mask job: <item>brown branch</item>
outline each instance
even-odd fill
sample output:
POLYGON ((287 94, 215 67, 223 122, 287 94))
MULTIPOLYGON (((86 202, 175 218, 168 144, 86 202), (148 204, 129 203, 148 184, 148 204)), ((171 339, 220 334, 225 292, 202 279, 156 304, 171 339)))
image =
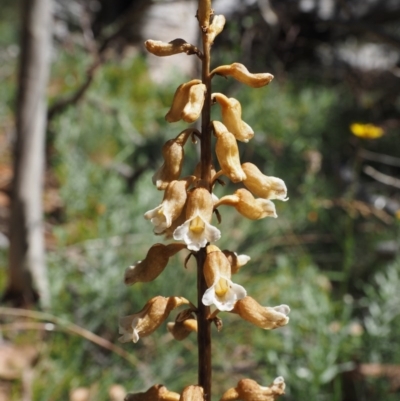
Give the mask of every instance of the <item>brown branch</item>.
POLYGON ((360 157, 361 157, 367 160, 378 162, 388 165, 396 167, 400 167, 400 158, 383 154, 378 153, 369 151, 365 149, 360 149, 359 152, 360 157))
POLYGON ((363 168, 363 172, 368 175, 375 180, 386 185, 394 187, 400 189, 400 179, 390 176, 380 172, 372 167, 370 166, 366 166, 363 168))
MULTIPOLYGON (((48 313, 16 308, 0 307, 0 315, 5 315, 19 317, 24 317, 39 320, 45 320, 59 326, 66 331, 80 336, 120 356, 133 365, 138 366, 140 363, 137 358, 127 352, 123 349, 107 340, 95 334, 90 331, 70 322, 66 321, 48 313)), ((34 329, 35 326, 28 327, 26 329, 34 329)))

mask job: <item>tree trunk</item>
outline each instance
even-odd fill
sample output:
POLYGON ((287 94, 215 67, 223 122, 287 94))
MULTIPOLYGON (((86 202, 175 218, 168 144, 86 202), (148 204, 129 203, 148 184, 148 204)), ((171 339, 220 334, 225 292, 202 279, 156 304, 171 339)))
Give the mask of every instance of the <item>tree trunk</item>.
POLYGON ((10 244, 8 286, 4 298, 12 301, 16 304, 23 305, 31 304, 39 298, 42 307, 48 307, 50 303, 49 290, 45 260, 42 201, 45 151, 45 137, 47 108, 46 97, 46 89, 49 75, 52 25, 52 0, 22 0, 22 33, 16 120, 17 135, 14 152, 14 173, 12 206, 10 224, 10 244))

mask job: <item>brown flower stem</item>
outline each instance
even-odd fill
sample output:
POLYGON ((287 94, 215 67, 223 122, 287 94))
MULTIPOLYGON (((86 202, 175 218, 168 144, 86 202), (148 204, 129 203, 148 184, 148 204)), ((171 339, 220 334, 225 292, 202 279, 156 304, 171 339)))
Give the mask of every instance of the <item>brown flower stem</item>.
MULTIPOLYGON (((207 319, 210 314, 210 308, 202 303, 202 298, 207 288, 203 271, 206 254, 205 248, 203 248, 196 254, 197 266, 198 307, 197 320, 198 318, 198 384, 203 388, 205 401, 211 401, 211 379, 212 375, 211 360, 211 322, 207 319)), ((210 65, 210 45, 208 42, 206 32, 202 32, 203 53, 202 64, 202 82, 206 87, 206 92, 204 104, 202 111, 201 138, 201 177, 204 186, 211 192, 212 188, 211 183, 211 166, 212 162, 210 118, 211 112, 211 88, 210 65)), ((202 2, 207 3, 207 0, 199 0, 199 9, 202 2)))

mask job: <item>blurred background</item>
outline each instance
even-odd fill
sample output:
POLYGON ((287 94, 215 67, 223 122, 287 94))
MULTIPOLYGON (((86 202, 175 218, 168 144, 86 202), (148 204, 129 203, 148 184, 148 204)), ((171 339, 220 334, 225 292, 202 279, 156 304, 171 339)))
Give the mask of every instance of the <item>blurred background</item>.
MULTIPOLYGON (((267 88, 250 89, 229 78, 214 77, 213 90, 241 100, 244 120, 254 128, 255 138, 240 149, 242 162, 253 161, 265 174, 282 178, 287 183, 289 202, 275 202, 279 218, 249 222, 229 208, 220 207, 222 236, 217 246, 251 256, 251 261, 233 278, 263 305, 290 305, 290 325, 270 333, 226 313, 221 315, 224 325, 222 332, 213 331, 214 400, 245 376, 266 385, 281 374, 287 383, 285 400, 336 401, 398 400, 400 391, 400 260, 399 256, 400 188, 400 6, 399 0, 215 0, 214 11, 227 17, 226 29, 216 38, 212 54, 212 66, 241 62, 252 72, 270 72, 276 77, 267 88)), ((24 32, 29 1, 0 0, 0 296, 0 400, 121 400, 125 391, 141 391, 159 382, 176 392, 197 381, 197 354, 194 334, 181 342, 174 341, 163 325, 157 332, 135 344, 118 345, 118 317, 139 311, 150 297, 179 295, 195 301, 195 267, 192 259, 184 269, 185 252, 172 259, 164 273, 152 283, 126 288, 123 283, 124 268, 143 258, 150 246, 162 238, 153 236, 151 224, 142 218, 144 212, 157 206, 163 197, 151 183, 151 176, 162 161, 161 146, 187 126, 181 122, 167 125, 164 119, 177 85, 200 74, 197 57, 181 55, 161 59, 145 54, 143 41, 148 38, 167 41, 180 37, 198 45, 199 40, 195 16, 197 1, 93 0, 52 1, 53 24, 38 23, 51 34, 50 75, 45 87, 48 105, 45 122, 44 227, 45 262, 41 264, 42 288, 35 288, 35 270, 25 264, 22 268, 25 286, 18 286, 12 260, 12 191, 16 179, 19 117, 17 98, 25 90, 21 72, 30 65, 24 32)), ((198 161, 198 145, 187 143, 184 174, 191 172, 198 161)), ((216 188, 217 196, 233 192, 235 185, 216 188)), ((213 110, 213 118, 220 118, 218 110, 213 110)))

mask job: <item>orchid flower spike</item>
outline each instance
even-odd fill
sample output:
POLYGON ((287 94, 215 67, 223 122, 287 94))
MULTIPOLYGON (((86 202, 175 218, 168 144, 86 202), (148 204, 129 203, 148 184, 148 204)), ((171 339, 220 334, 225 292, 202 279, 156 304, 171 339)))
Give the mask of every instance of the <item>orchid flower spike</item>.
POLYGON ((260 73, 254 74, 250 73, 244 65, 239 63, 234 63, 230 65, 223 65, 218 67, 211 71, 210 75, 212 76, 216 74, 224 76, 231 76, 238 81, 247 85, 254 88, 259 88, 269 84, 272 80, 274 78, 272 74, 266 73, 260 73))
POLYGON ((220 93, 213 93, 212 98, 221 106, 222 122, 226 126, 227 130, 233 134, 237 140, 244 142, 248 142, 254 135, 252 128, 241 119, 242 110, 239 101, 233 98, 228 98, 224 95, 220 93))
POLYGON ((181 250, 186 248, 185 244, 174 243, 167 245, 157 243, 150 248, 144 260, 140 261, 126 269, 124 279, 125 285, 132 285, 138 282, 150 282, 157 278, 163 271, 167 265, 170 257, 174 255, 181 250))
POLYGON ((151 221, 154 226, 154 234, 162 234, 166 229, 170 227, 173 221, 177 219, 181 213, 185 205, 187 198, 187 189, 196 178, 195 176, 191 176, 184 179, 171 181, 166 187, 162 203, 154 209, 148 211, 144 214, 144 218, 151 221))
POLYGON ((231 266, 231 274, 235 274, 239 271, 242 266, 246 265, 251 258, 250 256, 242 254, 243 255, 239 255, 235 252, 233 252, 228 250, 224 250, 222 251, 227 258, 231 266))
POLYGON ((217 158, 223 173, 225 175, 233 182, 235 183, 243 181, 246 177, 240 163, 239 151, 236 140, 234 135, 228 131, 224 124, 218 121, 213 121, 214 133, 217 139, 215 147, 217 158))
POLYGON ((195 121, 198 117, 198 114, 196 118, 191 112, 194 107, 197 113, 200 107, 200 113, 204 101, 205 85, 198 79, 194 79, 186 83, 182 84, 176 89, 170 110, 168 112, 165 117, 166 121, 170 123, 180 121, 185 115, 185 118, 195 118, 190 121, 184 120, 187 122, 191 122, 195 121), (190 109, 185 112, 184 111, 187 106, 190 109), (193 91, 192 88, 196 88, 193 91))
POLYGON ((186 205, 186 221, 175 229, 173 236, 175 240, 182 240, 186 243, 188 250, 197 251, 206 246, 207 243, 216 241, 221 237, 221 232, 215 227, 210 224, 213 212, 213 202, 212 195, 204 187, 198 187, 188 193, 188 199, 186 205))
POLYGON ((181 132, 176 138, 168 140, 163 146, 162 151, 164 162, 160 168, 155 173, 152 178, 152 182, 156 186, 158 190, 165 190, 170 182, 178 179, 181 173, 183 164, 184 154, 184 146, 187 140, 193 131, 194 130, 190 128, 181 132))
POLYGON ((275 329, 282 326, 286 325, 289 321, 288 315, 291 309, 286 305, 282 305, 274 307, 264 307, 252 298, 247 295, 245 298, 241 299, 236 303, 232 312, 237 314, 245 320, 265 330, 275 329))
POLYGON ((188 43, 184 39, 178 38, 167 43, 162 41, 150 40, 145 41, 145 46, 148 51, 154 55, 161 57, 169 56, 181 53, 185 53, 189 55, 192 54, 199 54, 199 49, 193 45, 188 43))
POLYGON ((256 220, 261 219, 267 217, 277 217, 275 205, 271 200, 259 198, 260 199, 255 199, 252 194, 247 189, 242 188, 235 191, 234 195, 228 195, 221 198, 219 200, 215 205, 215 209, 216 208, 222 205, 227 205, 235 207, 238 212, 245 217, 251 220, 256 220))
POLYGON ((272 384, 268 387, 263 387, 253 380, 249 379, 243 379, 239 381, 236 388, 232 388, 226 391, 221 398, 220 401, 233 401, 237 400, 248 401, 275 401, 279 395, 284 394, 285 387, 285 383, 283 377, 277 377, 272 384))
POLYGON ((180 401, 203 401, 204 399, 204 393, 203 388, 197 385, 190 385, 186 387, 185 387, 181 395, 180 401))
POLYGON ((224 27, 226 20, 224 16, 222 15, 214 15, 212 22, 209 27, 207 33, 207 42, 212 45, 217 35, 219 35, 222 31, 224 27))
POLYGON ((123 343, 131 341, 135 343, 142 337, 148 336, 152 333, 167 319, 170 312, 174 309, 184 304, 189 304, 188 300, 182 297, 168 297, 156 296, 149 300, 143 308, 142 310, 134 314, 120 318, 119 325, 119 334, 123 335, 118 340, 123 343))
POLYGON ((204 265, 204 275, 208 288, 204 294, 202 299, 203 305, 215 305, 215 307, 221 311, 231 311, 234 307, 235 303, 246 296, 246 290, 241 286, 232 282, 231 279, 231 266, 228 259, 220 249, 213 245, 209 245, 206 249, 207 254, 204 265))
POLYGON ((156 384, 151 387, 145 392, 139 393, 129 394, 125 397, 124 401, 180 401, 180 394, 173 392, 169 391, 165 386, 160 384, 156 384))
POLYGON ((266 199, 277 199, 283 201, 287 201, 287 189, 285 184, 283 180, 279 178, 266 176, 253 164, 248 162, 241 165, 246 175, 246 179, 242 181, 246 187, 256 196, 266 199))

